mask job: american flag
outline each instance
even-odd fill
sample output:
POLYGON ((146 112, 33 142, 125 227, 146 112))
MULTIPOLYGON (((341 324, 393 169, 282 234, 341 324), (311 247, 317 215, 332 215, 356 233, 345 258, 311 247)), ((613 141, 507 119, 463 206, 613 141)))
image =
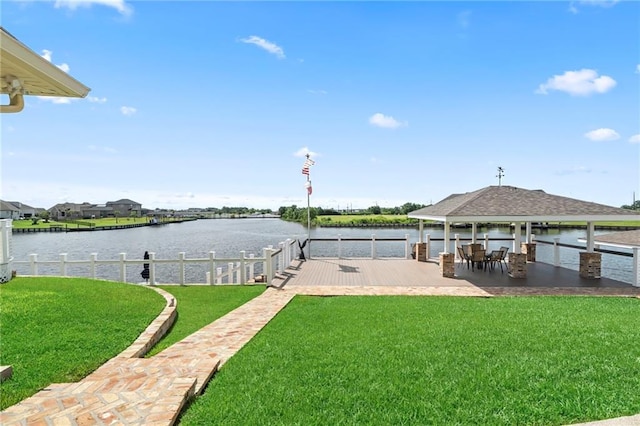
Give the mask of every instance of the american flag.
POLYGON ((307 187, 308 195, 310 195, 312 194, 312 186, 311 181, 307 181, 305 184, 306 189, 307 187))
POLYGON ((302 174, 307 175, 309 175, 310 170, 310 166, 314 165, 315 163, 316 162, 310 159, 311 158, 307 158, 304 163, 302 169, 302 174))

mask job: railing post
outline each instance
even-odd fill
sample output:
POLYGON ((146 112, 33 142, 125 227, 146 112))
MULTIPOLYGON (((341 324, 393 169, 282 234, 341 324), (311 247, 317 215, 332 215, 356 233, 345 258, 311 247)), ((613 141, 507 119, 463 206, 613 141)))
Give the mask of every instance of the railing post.
POLYGON ((554 237, 554 242, 553 246, 554 254, 554 266, 559 267, 560 265, 560 260, 559 245, 558 245, 560 238, 558 237, 554 237))
POLYGON ((241 256, 240 265, 240 284, 246 284, 246 268, 245 257, 246 251, 242 250, 243 251, 240 251, 241 256))
POLYGON ((490 234, 486 233, 484 235, 484 247, 485 251, 488 251, 489 249, 489 235, 490 234))
POLYGON ((460 237, 458 233, 456 233, 455 235, 454 233, 455 245, 456 249, 454 251, 454 259, 459 262, 460 258, 457 248, 458 247, 460 246, 460 237))
POLYGON ((409 234, 405 234, 405 259, 409 260, 411 257, 411 248, 410 243, 409 234))
POLYGON ((210 276, 209 283, 211 285, 213 285, 215 281, 216 273, 215 251, 210 251, 209 254, 210 267, 209 276, 210 276))
POLYGON ((278 244, 281 250, 279 254, 278 255, 278 271, 281 275, 284 271, 284 243, 282 242, 278 244))
POLYGON ((215 280, 217 284, 222 284, 222 267, 217 267, 216 270, 216 280, 215 280))
POLYGON ((337 249, 338 258, 341 259, 342 257, 341 237, 341 234, 338 234, 338 238, 337 241, 338 245, 337 249))
POLYGON ((126 265, 125 261, 126 259, 126 253, 121 253, 119 254, 120 260, 120 278, 121 282, 126 282, 126 265))
POLYGON ((633 264, 633 268, 632 285, 640 288, 640 247, 633 247, 633 256, 632 260, 633 264))
POLYGON ((273 254, 273 250, 270 248, 266 249, 265 250, 266 266, 265 273, 266 283, 267 287, 271 285, 272 284, 273 276, 274 276, 273 269, 273 259, 272 261, 273 254))
POLYGON ((36 254, 31 254, 29 255, 30 267, 31 275, 38 275, 38 270, 37 261, 38 255, 36 254))
POLYGON ((67 253, 61 253, 60 256, 60 275, 62 276, 66 276, 67 274, 67 267, 66 263, 67 259, 67 253))
POLYGON ((91 253, 90 256, 90 273, 92 278, 95 279, 96 279, 96 269, 97 253, 91 253))
POLYGON ((155 270, 155 252, 150 252, 149 255, 150 273, 149 277, 149 281, 150 285, 156 285, 155 270))
POLYGON ((233 262, 229 262, 227 266, 228 270, 227 277, 228 275, 228 284, 235 284, 235 270, 234 272, 235 267, 233 262))
POLYGON ((376 253, 375 238, 375 234, 372 234, 371 249, 371 257, 372 259, 376 259, 376 253))
POLYGON ((252 252, 249 256, 250 261, 249 264, 249 273, 248 280, 254 280, 255 276, 255 261, 252 259, 255 259, 255 256, 252 252))
POLYGON ((430 234, 426 234, 426 240, 425 238, 426 248, 425 253, 426 259, 427 261, 430 257, 430 234))
POLYGON ((179 252, 179 281, 180 285, 184 285, 185 283, 185 262, 184 264, 186 252, 179 252))

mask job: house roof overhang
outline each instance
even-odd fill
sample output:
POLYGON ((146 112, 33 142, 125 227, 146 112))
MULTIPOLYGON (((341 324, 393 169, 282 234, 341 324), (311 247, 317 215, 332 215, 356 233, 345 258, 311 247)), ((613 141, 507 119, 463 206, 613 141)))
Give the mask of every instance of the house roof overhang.
MULTIPOLYGON (((622 248, 640 248, 640 229, 637 230, 623 231, 599 235, 595 236, 594 241, 595 244, 622 248)), ((584 240, 580 238, 578 241, 582 242, 584 240)))
POLYGON ((1 84, 0 93, 9 95, 11 104, 2 106, 2 112, 19 112, 23 106, 22 95, 29 95, 83 98, 89 93, 90 89, 33 51, 0 26, 0 78, 1 84))

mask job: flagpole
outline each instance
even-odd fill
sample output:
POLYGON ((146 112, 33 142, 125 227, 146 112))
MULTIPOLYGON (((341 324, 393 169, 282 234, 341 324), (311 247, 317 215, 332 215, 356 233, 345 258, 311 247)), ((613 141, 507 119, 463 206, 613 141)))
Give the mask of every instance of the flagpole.
MULTIPOLYGON (((308 233, 307 244, 309 245, 308 252, 308 258, 311 259, 310 244, 310 192, 308 188, 310 184, 310 174, 311 173, 307 174, 307 227, 308 233)), ((306 153, 307 161, 308 161, 310 157, 310 153, 306 153)))

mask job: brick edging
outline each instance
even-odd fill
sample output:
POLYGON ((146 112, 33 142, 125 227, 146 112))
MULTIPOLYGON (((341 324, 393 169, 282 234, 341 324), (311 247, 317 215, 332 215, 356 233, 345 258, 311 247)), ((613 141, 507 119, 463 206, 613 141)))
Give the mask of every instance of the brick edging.
POLYGON ((163 290, 149 285, 149 288, 155 291, 165 298, 167 303, 163 310, 140 335, 130 346, 115 357, 134 358, 141 358, 166 334, 175 321, 177 314, 177 302, 174 296, 163 290))

